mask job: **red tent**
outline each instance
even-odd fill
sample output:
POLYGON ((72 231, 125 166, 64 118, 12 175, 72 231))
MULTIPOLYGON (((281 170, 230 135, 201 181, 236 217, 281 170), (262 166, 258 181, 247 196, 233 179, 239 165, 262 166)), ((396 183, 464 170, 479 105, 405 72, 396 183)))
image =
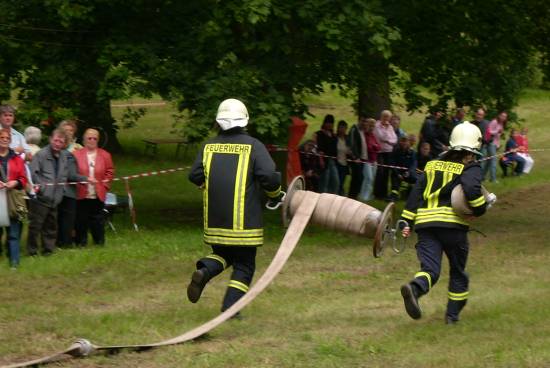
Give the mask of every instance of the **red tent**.
POLYGON ((307 127, 307 123, 303 120, 298 117, 294 116, 291 119, 292 123, 289 128, 289 136, 287 148, 288 150, 287 163, 286 174, 287 184, 289 184, 292 180, 295 177, 302 174, 300 162, 300 156, 298 151, 298 147, 300 142, 305 134, 307 127))

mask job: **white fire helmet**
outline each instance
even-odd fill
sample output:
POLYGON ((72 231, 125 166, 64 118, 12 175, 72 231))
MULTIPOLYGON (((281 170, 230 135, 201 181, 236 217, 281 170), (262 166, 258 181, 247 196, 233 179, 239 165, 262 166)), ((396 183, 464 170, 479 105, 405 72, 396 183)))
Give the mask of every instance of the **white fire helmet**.
POLYGON ((475 125, 465 120, 463 123, 457 125, 452 131, 450 137, 450 150, 464 150, 472 152, 478 155, 482 154, 478 151, 481 147, 482 139, 482 135, 480 129, 475 125))
POLYGON ((222 130, 228 130, 237 127, 245 127, 248 123, 249 115, 246 106, 240 101, 236 99, 226 99, 219 105, 216 118, 217 123, 219 124, 222 130))

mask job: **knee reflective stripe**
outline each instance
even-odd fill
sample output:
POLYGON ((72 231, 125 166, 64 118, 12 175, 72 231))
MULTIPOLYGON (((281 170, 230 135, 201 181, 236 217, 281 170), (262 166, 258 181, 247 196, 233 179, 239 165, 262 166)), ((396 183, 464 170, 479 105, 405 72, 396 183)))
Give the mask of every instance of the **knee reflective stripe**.
POLYGON ((458 293, 454 293, 449 291, 448 293, 448 297, 450 300, 461 301, 466 300, 468 297, 469 292, 458 293))
POLYGON ((244 293, 248 292, 249 288, 249 286, 243 283, 236 280, 230 280, 229 285, 227 286, 235 288, 244 292, 244 293))
POLYGON ((422 277, 426 277, 428 281, 428 285, 430 290, 432 287, 432 282, 430 274, 426 272, 419 272, 414 275, 415 278, 422 277))
POLYGON ((227 263, 224 258, 221 257, 217 255, 213 254, 207 256, 204 258, 212 259, 217 261, 221 263, 223 267, 224 271, 227 267, 227 263))

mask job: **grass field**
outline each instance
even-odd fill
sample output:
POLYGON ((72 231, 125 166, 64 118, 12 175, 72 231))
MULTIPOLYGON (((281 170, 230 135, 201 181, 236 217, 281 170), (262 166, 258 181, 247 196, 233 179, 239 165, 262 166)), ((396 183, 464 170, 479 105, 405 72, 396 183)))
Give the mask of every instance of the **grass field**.
MULTIPOLYGON (((387 250, 379 260, 371 257, 371 241, 334 233, 312 226, 307 229, 295 252, 275 282, 243 312, 244 320, 230 320, 203 339, 187 344, 140 353, 125 352, 114 356, 96 356, 55 365, 63 367, 492 367, 550 367, 550 242, 547 237, 550 194, 550 152, 532 153, 536 160, 533 174, 525 177, 504 179, 489 188, 500 197, 497 206, 473 225, 487 236, 470 232, 471 248, 468 270, 471 277, 471 296, 458 326, 446 326, 443 322, 446 301, 447 267, 445 263, 440 281, 429 295, 420 300, 425 318, 414 322, 404 312, 398 286, 410 279, 418 267, 412 241, 405 253, 396 255, 387 250)), ((217 315, 229 275, 223 274, 207 287, 199 303, 191 304, 186 300, 185 289, 196 259, 209 251, 202 243, 202 208, 200 192, 187 181, 185 172, 131 180, 140 232, 133 231, 127 212, 114 215, 118 234, 108 231, 107 246, 62 250, 48 258, 24 258, 18 271, 10 271, 5 258, 0 265, 0 365, 31 359, 65 348, 79 336, 101 345, 152 342, 179 335, 217 315)), ((181 161, 174 158, 174 147, 161 147, 159 155, 154 158, 143 155, 143 137, 170 137, 172 106, 148 106, 148 115, 133 128, 120 130, 120 138, 126 153, 115 157, 117 176, 188 165, 192 155, 181 161)), ((550 148, 550 131, 545 124, 550 112, 550 92, 527 90, 522 97, 519 113, 530 128, 530 148, 550 148)), ((277 213, 266 213, 266 244, 259 250, 256 280, 271 260, 284 234, 277 213)), ((324 114, 330 112, 353 123, 349 102, 332 93, 310 100, 315 118, 308 134, 312 133, 324 114)), ((404 130, 418 131, 422 115, 402 115, 404 130)), ((113 191, 124 194, 123 184, 117 181, 113 191)), ((116 115, 121 108, 113 107, 116 115)), ((379 208, 385 204, 372 203, 379 208)))

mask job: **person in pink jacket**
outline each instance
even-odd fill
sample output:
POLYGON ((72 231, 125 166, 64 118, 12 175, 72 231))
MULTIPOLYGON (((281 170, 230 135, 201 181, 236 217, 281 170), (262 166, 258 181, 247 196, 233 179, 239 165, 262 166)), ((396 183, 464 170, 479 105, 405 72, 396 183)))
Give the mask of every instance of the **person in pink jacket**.
POLYGON ((95 129, 89 129, 85 131, 83 138, 84 148, 76 151, 73 153, 76 158, 79 174, 92 178, 87 184, 77 184, 77 211, 76 234, 76 244, 80 246, 87 246, 88 232, 89 229, 95 244, 103 245, 105 241, 104 236, 104 203, 114 175, 114 168, 111 155, 106 151, 98 147, 100 135, 99 131, 95 129))
POLYGON ((508 114, 504 110, 498 114, 496 118, 491 121, 487 127, 485 140, 488 142, 487 155, 490 159, 488 161, 488 165, 486 166, 483 174, 484 178, 489 174, 489 179, 492 183, 497 181, 496 172, 497 162, 497 158, 496 154, 500 146, 500 141, 508 119, 508 114))
MULTIPOLYGON (((380 119, 376 124, 374 132, 376 139, 380 145, 380 149, 378 153, 377 160, 378 165, 388 165, 391 160, 391 155, 394 147, 397 143, 397 137, 394 129, 390 122, 393 114, 388 110, 382 110, 380 119)), ((374 197, 381 199, 386 199, 388 191, 389 169, 383 166, 378 166, 376 173, 376 176, 374 188, 374 197)))

